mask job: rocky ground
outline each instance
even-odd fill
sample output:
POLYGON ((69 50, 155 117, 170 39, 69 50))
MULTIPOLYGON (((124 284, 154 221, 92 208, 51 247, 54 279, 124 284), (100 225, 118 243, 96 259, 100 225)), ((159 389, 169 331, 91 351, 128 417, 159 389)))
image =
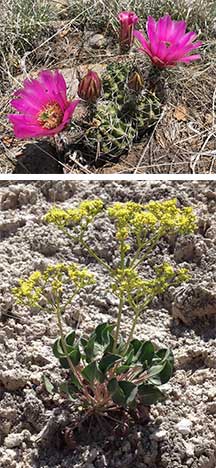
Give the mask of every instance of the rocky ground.
MULTIPOLYGON (((144 468, 216 468, 216 426, 215 422, 216 406, 216 342, 215 338, 216 290, 216 182, 210 182, 76 182, 0 182, 0 237, 0 447, 0 465, 4 468, 106 468, 129 467, 144 468), (60 370, 51 350, 51 345, 57 333, 54 318, 47 314, 18 308, 14 305, 10 290, 17 283, 17 279, 56 261, 77 261, 82 264, 87 264, 89 269, 97 274, 98 283, 95 294, 82 292, 73 307, 66 312, 66 328, 74 326, 81 312, 81 328, 90 331, 97 322, 108 319, 116 313, 115 298, 107 291, 106 277, 103 270, 77 246, 72 249, 68 242, 54 226, 47 226, 42 220, 42 216, 54 202, 64 207, 73 206, 84 199, 101 196, 105 202, 133 200, 146 202, 152 199, 162 200, 177 197, 181 206, 192 205, 199 219, 199 230, 196 234, 179 239, 172 245, 163 245, 157 254, 190 269, 192 277, 189 283, 169 292, 166 296, 156 301, 145 317, 140 318, 137 335, 143 338, 148 337, 156 344, 172 346, 175 356, 175 374, 166 386, 167 401, 151 407, 150 420, 147 424, 132 424, 127 437, 115 437, 111 434, 96 438, 98 430, 94 427, 80 439, 80 444, 73 449, 69 444, 63 444, 59 435, 68 426, 73 415, 72 410, 57 397, 49 397, 41 383, 44 372, 54 381, 60 379, 60 370)), ((97 235, 91 232, 91 243, 97 242, 98 252, 111 261, 115 261, 116 249, 108 221, 97 220, 97 235)), ((128 329, 131 317, 129 312, 124 309, 124 332, 128 329)))

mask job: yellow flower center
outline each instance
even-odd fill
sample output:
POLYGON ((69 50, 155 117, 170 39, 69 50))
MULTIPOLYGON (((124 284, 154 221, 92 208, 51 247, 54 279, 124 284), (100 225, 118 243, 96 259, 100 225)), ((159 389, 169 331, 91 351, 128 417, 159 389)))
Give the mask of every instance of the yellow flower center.
POLYGON ((57 103, 53 103, 51 104, 47 104, 41 111, 38 116, 38 120, 41 126, 46 129, 51 129, 55 128, 62 122, 63 116, 64 115, 62 110, 59 104, 57 103))

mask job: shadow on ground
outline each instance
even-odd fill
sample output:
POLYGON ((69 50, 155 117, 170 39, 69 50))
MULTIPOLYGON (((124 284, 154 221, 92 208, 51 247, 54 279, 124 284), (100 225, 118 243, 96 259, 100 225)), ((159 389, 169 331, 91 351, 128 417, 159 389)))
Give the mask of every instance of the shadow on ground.
POLYGON ((53 145, 45 141, 42 142, 32 143, 26 145, 21 153, 17 159, 16 165, 13 172, 15 174, 21 174, 25 173, 36 174, 63 174, 63 165, 61 165, 57 151, 53 145))

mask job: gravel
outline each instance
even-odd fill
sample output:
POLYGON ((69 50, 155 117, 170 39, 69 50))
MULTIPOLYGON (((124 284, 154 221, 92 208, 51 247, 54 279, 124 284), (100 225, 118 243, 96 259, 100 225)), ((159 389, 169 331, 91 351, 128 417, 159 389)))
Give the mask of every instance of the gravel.
MULTIPOLYGON (((216 468, 216 426, 215 422, 216 408, 216 325, 216 182, 59 182, 39 182, 0 182, 0 189, 0 429, 0 465, 4 468, 119 468, 181 468, 216 468), (36 269, 43 270, 48 264, 60 261, 72 262, 77 261, 95 273, 97 277, 97 290, 83 291, 65 314, 65 329, 73 327, 79 319, 81 328, 89 332, 101 320, 105 321, 116 314, 116 299, 107 289, 107 273, 79 248, 71 245, 55 226, 47 226, 41 218, 54 202, 63 207, 76 206, 81 200, 100 196, 105 202, 134 200, 139 203, 176 197, 180 206, 192 205, 199 219, 199 229, 196 234, 170 241, 169 245, 162 242, 157 254, 152 256, 152 264, 165 258, 191 270, 191 281, 167 292, 162 298, 156 300, 145 316, 140 318, 137 330, 137 337, 149 338, 157 345, 171 346, 175 356, 175 374, 166 386, 167 400, 163 403, 151 406, 149 423, 132 425, 127 436, 117 438, 110 434, 105 441, 84 437, 78 446, 64 448, 56 435, 66 428, 74 416, 59 396, 50 397, 43 389, 41 384, 44 372, 55 382, 63 377, 51 350, 51 345, 57 333, 54 317, 34 310, 18 309, 11 295, 11 287, 15 286, 19 277, 27 275, 36 269)), ((117 258, 116 244, 113 238, 113 229, 108 220, 97 219, 96 229, 90 230, 90 242, 94 248, 115 266, 117 258)), ((128 330, 132 313, 124 308, 123 333, 128 330)), ((92 433, 101 430, 94 427, 92 433)))

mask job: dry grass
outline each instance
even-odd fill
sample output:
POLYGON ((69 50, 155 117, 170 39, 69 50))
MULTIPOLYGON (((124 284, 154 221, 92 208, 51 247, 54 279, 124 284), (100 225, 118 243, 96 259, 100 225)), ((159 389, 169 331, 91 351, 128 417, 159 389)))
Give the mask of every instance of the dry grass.
POLYGON ((1 5, 0 32, 1 49, 0 56, 0 66, 2 99, 0 115, 0 146, 2 153, 0 172, 4 173, 19 172, 85 172, 154 173, 216 173, 216 126, 215 115, 216 81, 216 2, 209 0, 162 0, 158 4, 158 0, 112 0, 108 3, 101 0, 20 0, 2 0, 1 5), (118 59, 117 28, 116 14, 123 9, 135 10, 144 22, 149 13, 156 17, 169 12, 175 19, 186 18, 190 29, 196 30, 205 43, 202 53, 203 60, 187 67, 177 67, 168 74, 168 98, 161 118, 151 135, 146 136, 141 143, 134 145, 133 150, 116 164, 108 163, 100 167, 85 165, 76 155, 68 168, 63 161, 56 162, 56 155, 49 146, 45 148, 33 141, 32 149, 40 154, 42 165, 38 162, 38 168, 32 163, 25 164, 20 157, 18 169, 16 154, 22 152, 26 143, 15 141, 5 117, 10 108, 9 103, 11 94, 20 82, 20 72, 25 77, 43 67, 69 69, 82 63, 105 63, 113 59, 118 59), (108 46, 96 51, 88 46, 86 39, 90 30, 104 33, 108 39, 108 46), (183 107, 183 118, 177 111, 183 107))
POLYGON ((145 21, 148 15, 159 17, 168 12, 171 14, 174 19, 187 19, 188 27, 196 30, 204 35, 210 37, 213 32, 214 25, 216 14, 216 4, 214 0, 127 0, 112 0, 108 2, 101 0, 68 0, 69 8, 68 13, 72 18, 77 17, 76 25, 82 28, 85 27, 100 29, 104 30, 109 25, 116 29, 116 17, 119 11, 126 10, 136 11, 141 21, 145 21))

